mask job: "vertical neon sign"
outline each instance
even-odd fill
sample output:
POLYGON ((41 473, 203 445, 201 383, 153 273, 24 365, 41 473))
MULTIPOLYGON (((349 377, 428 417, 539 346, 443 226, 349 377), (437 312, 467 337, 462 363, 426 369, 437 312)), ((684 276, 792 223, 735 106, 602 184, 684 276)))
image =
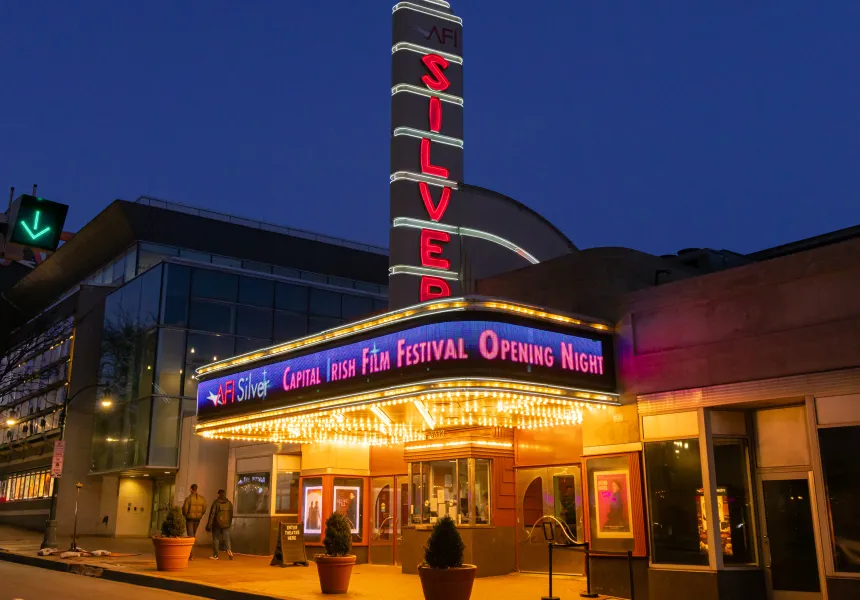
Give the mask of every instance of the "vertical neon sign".
POLYGON ((435 223, 453 224, 450 209, 456 205, 457 182, 463 179, 462 21, 444 0, 411 0, 396 4, 393 9, 391 187, 391 218, 408 217, 422 221, 426 225, 419 229, 392 228, 390 236, 390 264, 389 307, 393 309, 459 293, 460 238, 433 227, 435 223))

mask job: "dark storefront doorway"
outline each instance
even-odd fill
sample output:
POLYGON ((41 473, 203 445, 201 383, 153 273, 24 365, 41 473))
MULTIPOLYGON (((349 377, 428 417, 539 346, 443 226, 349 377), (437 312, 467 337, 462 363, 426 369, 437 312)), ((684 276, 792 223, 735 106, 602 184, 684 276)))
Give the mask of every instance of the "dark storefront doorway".
MULTIPOLYGON (((541 526, 532 531, 534 524, 544 516, 553 517, 556 521, 556 541, 565 539, 559 523, 564 523, 577 541, 584 541, 583 521, 581 468, 578 464, 568 466, 518 469, 516 478, 518 501, 518 567, 521 572, 548 572, 548 553, 541 526)), ((553 568, 554 573, 581 575, 584 571, 584 561, 582 551, 565 549, 554 553, 553 568)))
POLYGON ((814 500, 811 477, 808 471, 767 472, 760 476, 763 541, 763 551, 771 600, 819 600, 823 598, 821 590, 820 565, 813 513, 814 500))

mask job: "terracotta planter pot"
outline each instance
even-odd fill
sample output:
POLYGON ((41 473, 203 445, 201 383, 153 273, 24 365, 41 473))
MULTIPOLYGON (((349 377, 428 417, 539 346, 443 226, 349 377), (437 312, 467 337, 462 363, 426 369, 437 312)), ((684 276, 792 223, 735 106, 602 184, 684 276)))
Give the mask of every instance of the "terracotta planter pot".
POLYGON ((352 570, 356 560, 356 555, 350 555, 339 557, 320 554, 315 557, 322 594, 342 594, 347 592, 352 570))
POLYGON ((157 569, 159 571, 177 571, 185 569, 195 542, 195 537, 183 537, 179 538, 161 537, 155 536, 152 540, 155 550, 157 569))
POLYGON ((469 600, 477 570, 476 565, 464 565, 458 568, 442 569, 435 569, 421 564, 418 569, 425 600, 469 600))

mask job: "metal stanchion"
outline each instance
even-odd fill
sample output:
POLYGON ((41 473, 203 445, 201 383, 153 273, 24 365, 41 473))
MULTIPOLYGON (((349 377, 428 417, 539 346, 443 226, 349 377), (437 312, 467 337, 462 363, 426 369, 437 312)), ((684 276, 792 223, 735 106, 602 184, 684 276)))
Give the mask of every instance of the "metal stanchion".
POLYGON ((634 583, 634 577, 632 557, 632 551, 628 549, 627 553, 628 571, 629 578, 630 596, 630 600, 635 600, 634 583))
POLYGON ((559 598, 553 595, 552 584, 553 586, 553 563, 552 559, 553 553, 553 542, 548 542, 549 562, 549 586, 548 595, 541 598, 541 600, 560 600, 559 598))
POLYGON ((74 526, 73 531, 72 542, 69 551, 77 551, 80 549, 77 547, 76 540, 77 516, 78 510, 79 493, 84 484, 79 482, 75 484, 77 489, 76 493, 76 497, 74 517, 74 526))
POLYGON ((586 591, 580 593, 580 597, 585 598, 598 598, 598 594, 592 592, 591 588, 590 565, 590 551, 588 542, 585 542, 583 546, 585 555, 585 563, 584 567, 586 580, 586 591))

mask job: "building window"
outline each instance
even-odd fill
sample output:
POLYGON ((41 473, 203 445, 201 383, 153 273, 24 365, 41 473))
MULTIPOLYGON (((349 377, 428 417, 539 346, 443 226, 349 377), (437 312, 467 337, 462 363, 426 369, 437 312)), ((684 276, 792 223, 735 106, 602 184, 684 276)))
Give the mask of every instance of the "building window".
POLYGON ((306 313, 308 308, 308 288, 303 286, 288 284, 280 282, 276 284, 275 301, 275 307, 279 309, 284 310, 306 313))
POLYGON ((645 443, 645 462, 651 522, 650 526, 652 542, 652 562, 659 564, 708 565, 709 561, 704 516, 704 498, 701 492, 703 486, 698 438, 645 443))
POLYGON ((258 308, 247 306, 239 306, 238 309, 236 334, 243 336, 267 339, 271 338, 273 330, 273 319, 272 310, 263 308, 258 308))
POLYGON ((236 305, 195 299, 191 301, 190 318, 189 324, 191 329, 211 332, 228 334, 234 332, 236 313, 236 305))
POLYGON ((304 336, 308 334, 307 316, 304 314, 299 314, 275 311, 274 318, 274 341, 279 342, 295 339, 304 336))
POLYGON ((492 466, 492 459, 464 459, 444 460, 410 464, 411 477, 410 502, 411 521, 413 525, 435 523, 440 517, 449 516, 459 525, 487 525, 491 524, 492 508, 491 478, 492 466))
POLYGON ((337 318, 341 318, 341 294, 327 290, 312 288, 310 292, 310 310, 311 314, 327 317, 337 318))
POLYGON ((5 502, 50 498, 52 489, 52 479, 48 468, 10 474, 0 476, 0 502, 5 502))
POLYGON ((266 472, 257 472, 254 473, 237 474, 235 497, 235 505, 236 515, 270 514, 270 474, 266 472))
POLYGON ((860 509, 860 478, 857 474, 856 446, 857 440, 860 436, 860 426, 819 428, 819 443, 830 516, 835 571, 842 572, 860 573, 860 509))
POLYGON ((248 277, 240 276, 239 293, 239 303, 268 308, 272 308, 274 300, 274 282, 270 280, 254 277, 248 277))
POLYGON ((193 270, 192 277, 192 296, 199 298, 206 298, 230 302, 236 302, 238 294, 238 276, 227 272, 199 268, 193 270))
POLYGON ((365 296, 358 296, 346 294, 342 299, 342 314, 345 319, 353 319, 366 316, 373 311, 373 302, 372 298, 365 296))
POLYGON ((276 513, 285 514, 298 514, 299 485, 299 473, 291 471, 278 471, 276 485, 276 513))
POLYGON ((755 562, 755 539, 752 528, 752 501, 749 486, 749 461, 748 444, 745 439, 718 439, 714 439, 714 460, 717 489, 717 513, 720 519, 713 519, 715 523, 719 522, 719 534, 725 564, 747 564, 755 562))

